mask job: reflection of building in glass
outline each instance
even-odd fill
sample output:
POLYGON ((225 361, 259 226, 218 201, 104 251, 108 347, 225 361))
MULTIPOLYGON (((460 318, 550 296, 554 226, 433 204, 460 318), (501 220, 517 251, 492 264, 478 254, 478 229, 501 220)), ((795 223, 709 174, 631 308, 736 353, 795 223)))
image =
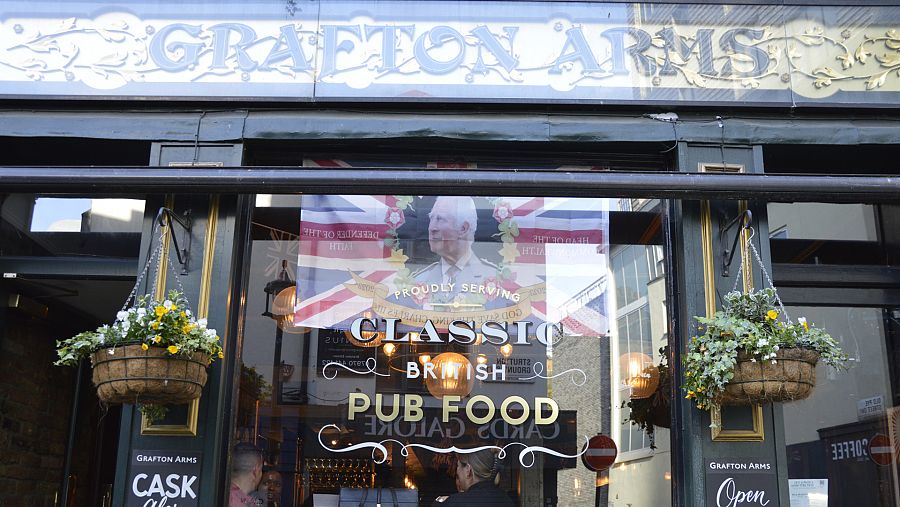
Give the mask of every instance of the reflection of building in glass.
MULTIPOLYGON (((569 368, 580 368, 596 374, 588 375, 588 383, 578 389, 567 389, 564 383, 554 381, 552 395, 562 409, 577 410, 577 434, 592 436, 600 433, 612 436, 619 447, 619 458, 610 471, 597 474, 580 463, 574 468, 560 470, 557 475, 558 505, 579 506, 609 505, 667 505, 670 501, 670 456, 668 430, 657 428, 655 438, 655 450, 650 449, 651 441, 646 434, 626 421, 628 413, 620 407, 632 393, 624 383, 627 374, 619 365, 619 357, 631 353, 646 355, 656 365, 660 360, 659 349, 666 345, 665 273, 661 246, 625 245, 612 250, 610 280, 615 284, 608 289, 616 294, 610 298, 611 316, 615 316, 615 323, 607 336, 564 339, 554 350, 554 363, 569 368)), ((631 201, 618 204, 622 209, 632 209, 631 201)))
POLYGON ((618 360, 612 362, 612 435, 619 445, 619 457, 609 474, 610 497, 631 505, 664 505, 670 503, 671 491, 669 482, 671 457, 668 429, 656 427, 652 438, 628 420, 629 414, 624 405, 630 397, 638 395, 634 378, 644 375, 661 360, 659 349, 667 344, 665 294, 665 276, 662 250, 660 246, 629 245, 613 250, 611 258, 612 277, 615 281, 614 313, 616 320, 611 341, 610 357, 616 359, 624 357, 633 358, 624 365, 618 360), (637 369, 633 366, 635 356, 646 358, 637 369), (642 489, 629 486, 637 483, 643 484, 642 489))

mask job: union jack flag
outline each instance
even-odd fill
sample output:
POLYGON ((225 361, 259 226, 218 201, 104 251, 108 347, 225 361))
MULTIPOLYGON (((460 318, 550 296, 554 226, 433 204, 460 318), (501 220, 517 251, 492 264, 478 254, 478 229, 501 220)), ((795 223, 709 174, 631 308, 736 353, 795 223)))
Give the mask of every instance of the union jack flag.
MULTIPOLYGON (((608 210, 608 199, 516 198, 480 200, 478 252, 495 251, 493 259, 504 272, 503 286, 513 291, 540 284, 546 285, 546 299, 532 302, 530 320, 563 324, 566 335, 606 336, 607 332, 608 210)), ((372 313, 372 299, 347 288, 354 283, 353 276, 394 289, 424 264, 416 263, 415 246, 427 243, 428 216, 418 206, 428 199, 399 196, 303 195, 301 205, 300 251, 298 256, 296 326, 345 329, 359 316, 378 317, 372 313)), ((344 167, 351 165, 339 160, 306 160, 305 165, 344 167)))

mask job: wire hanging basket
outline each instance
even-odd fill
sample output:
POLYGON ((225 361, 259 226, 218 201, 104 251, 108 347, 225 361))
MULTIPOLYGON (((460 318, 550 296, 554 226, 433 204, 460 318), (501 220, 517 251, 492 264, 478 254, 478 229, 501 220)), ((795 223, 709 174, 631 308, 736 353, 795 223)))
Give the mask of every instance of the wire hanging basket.
POLYGON ((727 405, 749 405, 764 402, 779 402, 801 400, 806 398, 812 393, 816 383, 816 367, 820 354, 814 350, 803 348, 786 348, 776 352, 775 361, 752 361, 750 356, 743 352, 739 352, 733 378, 726 384, 720 402, 727 405))
MULTIPOLYGON (((744 253, 731 291, 724 296, 723 309, 707 316, 696 316, 698 334, 689 339, 683 359, 683 387, 687 399, 692 399, 698 408, 708 410, 720 405, 748 405, 766 402, 783 402, 805 399, 813 392, 816 382, 816 364, 820 362, 836 369, 843 369, 848 358, 841 350, 837 341, 824 330, 811 325, 803 318, 792 321, 752 240, 754 230, 749 223, 743 227, 750 233, 746 243, 768 286, 764 289, 737 291, 744 271, 744 253)), ((727 272, 727 260, 724 256, 723 273, 727 272)))
MULTIPOLYGON (((209 353, 195 352, 189 355, 175 354, 163 347, 149 346, 136 342, 117 345, 97 350, 91 354, 92 378, 99 400, 111 404, 131 403, 138 404, 179 404, 189 402, 199 397, 207 380, 207 368, 211 361, 209 353)), ((124 313, 136 299, 138 288, 156 260, 156 275, 150 293, 156 294, 160 270, 168 269, 173 273, 180 294, 184 294, 184 289, 168 255, 162 255, 167 236, 160 219, 155 228, 159 233, 157 245, 148 259, 122 309, 124 313)), ((154 301, 144 311, 153 311, 154 301)), ((186 298, 183 302, 188 307, 186 298)))
POLYGON ((188 358, 169 355, 165 349, 154 347, 143 350, 140 345, 129 345, 95 351, 91 358, 93 366, 92 378, 99 399, 109 404, 134 403, 179 404, 191 401, 199 397, 207 379, 207 369, 209 355, 197 352, 188 358))
MULTIPOLYGON (((806 398, 812 393, 816 383, 816 368, 820 355, 817 351, 809 348, 791 347, 778 350, 772 359, 760 361, 744 351, 740 350, 737 355, 733 378, 726 384, 720 399, 720 404, 731 405, 750 405, 765 402, 779 402, 801 400, 806 398)), ((768 272, 752 242, 753 229, 749 228, 751 235, 747 242, 752 256, 774 294, 778 307, 789 324, 791 321, 768 272)), ((743 274, 743 260, 735 278, 734 291, 743 274)))

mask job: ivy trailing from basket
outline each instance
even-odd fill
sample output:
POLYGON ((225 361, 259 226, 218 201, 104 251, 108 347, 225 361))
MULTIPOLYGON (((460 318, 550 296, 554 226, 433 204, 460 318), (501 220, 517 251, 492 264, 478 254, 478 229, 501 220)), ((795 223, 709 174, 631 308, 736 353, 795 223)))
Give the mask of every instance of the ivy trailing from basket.
POLYGON ((824 330, 811 325, 802 317, 795 323, 778 319, 785 317, 776 308, 777 297, 774 288, 744 293, 734 291, 725 295, 724 310, 716 312, 713 317, 695 317, 699 333, 690 340, 687 353, 683 359, 685 397, 695 402, 698 408, 708 410, 720 404, 727 384, 734 378, 736 365, 740 359, 756 363, 768 362, 774 365, 786 349, 805 349, 814 351, 825 364, 838 369, 844 368, 848 357, 842 352, 834 338, 824 330))

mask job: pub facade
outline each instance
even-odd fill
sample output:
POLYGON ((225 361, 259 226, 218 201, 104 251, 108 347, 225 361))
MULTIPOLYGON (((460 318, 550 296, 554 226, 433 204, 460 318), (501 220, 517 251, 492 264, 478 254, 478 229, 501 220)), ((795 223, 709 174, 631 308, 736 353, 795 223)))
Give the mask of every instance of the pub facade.
POLYGON ((237 489, 260 505, 328 506, 379 494, 384 505, 437 505, 461 490, 459 466, 473 466, 476 453, 491 451, 488 477, 515 506, 896 505, 900 500, 900 348, 900 181, 897 176, 900 81, 900 4, 884 2, 532 2, 254 0, 250 2, 8 2, 0 8, 0 212, 3 336, 0 347, 0 505, 229 505, 237 489), (776 287, 781 322, 807 322, 828 330, 847 357, 845 369, 816 365, 814 392, 801 401, 698 408, 687 389, 684 361, 702 318, 721 310, 727 293, 776 287), (91 361, 56 367, 58 341, 125 318, 135 295, 165 300, 171 288, 184 292, 188 311, 221 338, 222 356, 212 358, 200 396, 154 417, 133 403, 108 404, 97 397, 91 361), (249 449, 259 456, 258 476, 245 488, 241 456, 249 449))

